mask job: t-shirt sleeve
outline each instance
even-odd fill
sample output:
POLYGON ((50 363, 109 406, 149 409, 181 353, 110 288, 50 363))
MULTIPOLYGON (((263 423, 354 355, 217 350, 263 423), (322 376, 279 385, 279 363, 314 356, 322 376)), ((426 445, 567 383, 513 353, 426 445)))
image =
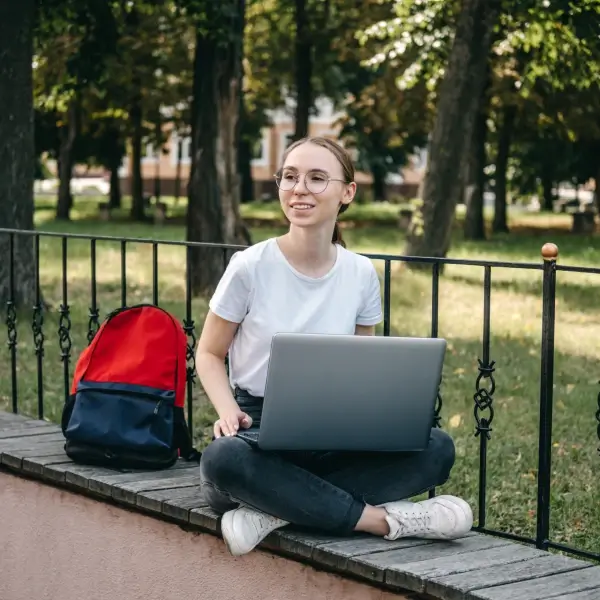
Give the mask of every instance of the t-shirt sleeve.
POLYGON ((363 296, 363 303, 357 317, 357 325, 369 326, 376 325, 381 322, 383 318, 381 304, 381 295, 379 278, 376 269, 369 260, 368 276, 366 278, 363 296))
POLYGON ((240 324, 248 312, 250 303, 251 283, 248 268, 245 260, 241 252, 237 252, 232 256, 228 265, 209 303, 210 310, 218 316, 226 320, 240 324))

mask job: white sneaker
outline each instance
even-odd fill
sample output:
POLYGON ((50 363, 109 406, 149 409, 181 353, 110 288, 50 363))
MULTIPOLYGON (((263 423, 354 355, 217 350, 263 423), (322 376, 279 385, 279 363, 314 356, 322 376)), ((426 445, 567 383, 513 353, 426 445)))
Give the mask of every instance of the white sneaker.
POLYGON ((288 524, 288 522, 246 506, 241 506, 233 510, 224 513, 221 522, 221 527, 223 538, 231 554, 235 556, 246 554, 256 547, 269 533, 288 524))
POLYGON ((430 539, 450 540, 464 535, 472 528, 473 522, 472 510, 466 501, 454 496, 444 495, 419 502, 400 501, 388 503, 381 505, 389 514, 385 516, 391 532, 384 539, 395 540, 402 537, 416 537, 430 539))

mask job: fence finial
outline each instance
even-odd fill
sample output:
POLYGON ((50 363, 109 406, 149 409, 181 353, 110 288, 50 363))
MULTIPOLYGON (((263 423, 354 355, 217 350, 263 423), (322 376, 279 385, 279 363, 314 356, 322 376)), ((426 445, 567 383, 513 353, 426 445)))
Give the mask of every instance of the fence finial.
POLYGON ((559 252, 558 247, 556 244, 548 242, 543 245, 541 251, 542 256, 544 260, 548 261, 549 260, 557 260, 559 252))

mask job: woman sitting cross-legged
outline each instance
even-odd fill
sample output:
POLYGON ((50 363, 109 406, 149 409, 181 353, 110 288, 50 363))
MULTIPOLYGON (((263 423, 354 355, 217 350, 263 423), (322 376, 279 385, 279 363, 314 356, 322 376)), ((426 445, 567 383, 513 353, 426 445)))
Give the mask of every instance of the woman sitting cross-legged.
POLYGON ((236 556, 250 551, 273 530, 288 524, 345 535, 360 531, 394 540, 407 535, 446 540, 462 536, 472 528, 472 510, 463 499, 445 495, 415 503, 406 500, 447 481, 455 459, 454 442, 443 430, 432 429, 428 446, 424 451, 388 453, 294 452, 262 451, 236 435, 240 429, 259 424, 272 336, 279 332, 373 335, 375 326, 382 320, 379 278, 370 260, 345 249, 336 223, 338 214, 347 209, 356 191, 352 161, 342 147, 326 138, 308 138, 293 143, 284 154, 281 168, 276 176, 281 206, 290 224, 287 234, 251 246, 233 256, 212 298, 195 357, 200 380, 219 417, 214 426, 215 437, 202 454, 200 472, 205 497, 210 506, 222 514, 222 533, 229 550, 236 556), (229 380, 223 361, 228 352, 230 360, 229 380))

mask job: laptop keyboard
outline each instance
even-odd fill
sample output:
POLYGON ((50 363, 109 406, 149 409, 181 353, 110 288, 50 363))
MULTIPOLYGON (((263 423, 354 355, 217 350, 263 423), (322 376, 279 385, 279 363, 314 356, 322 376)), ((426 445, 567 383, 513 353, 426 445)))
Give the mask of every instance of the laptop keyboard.
POLYGON ((251 442, 258 443, 259 436, 259 432, 257 431, 244 431, 242 432, 238 432, 238 437, 239 437, 246 440, 251 442))

